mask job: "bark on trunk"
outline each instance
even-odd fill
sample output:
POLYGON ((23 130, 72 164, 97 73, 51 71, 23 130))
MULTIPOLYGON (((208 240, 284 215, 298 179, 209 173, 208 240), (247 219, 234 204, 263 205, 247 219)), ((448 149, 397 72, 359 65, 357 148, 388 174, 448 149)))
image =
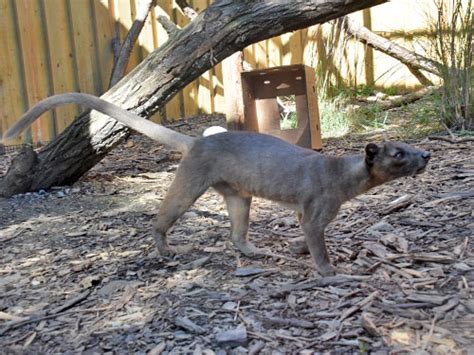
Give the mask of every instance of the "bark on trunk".
MULTIPOLYGON (((182 30, 171 38, 161 47, 152 53, 130 73, 101 97, 137 114, 148 117, 158 110, 180 90, 223 59, 251 44, 284 33, 328 21, 358 10, 386 2, 387 0, 326 0, 270 2, 217 0, 182 30)), ((11 168, 16 177, 25 181, 21 190, 10 188, 8 175, 0 182, 0 194, 8 196, 14 193, 38 190, 42 188, 73 183, 98 162, 129 133, 129 129, 112 119, 93 111, 81 115, 56 139, 40 151, 28 170, 11 168), (20 170, 23 176, 17 176, 20 170)))

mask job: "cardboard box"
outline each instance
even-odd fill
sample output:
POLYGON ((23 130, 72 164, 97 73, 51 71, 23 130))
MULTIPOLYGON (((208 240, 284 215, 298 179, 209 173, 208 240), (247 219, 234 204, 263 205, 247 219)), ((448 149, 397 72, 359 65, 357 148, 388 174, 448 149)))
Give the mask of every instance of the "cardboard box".
POLYGON ((322 149, 318 104, 315 86, 315 74, 313 69, 304 65, 290 65, 246 72, 241 73, 243 94, 244 118, 241 129, 269 134, 283 139, 291 143, 304 147, 318 150, 322 149), (280 124, 285 122, 285 118, 296 124, 296 128, 283 129, 280 124), (296 111, 297 119, 295 119, 293 111, 296 111), (293 110, 288 108, 293 105, 293 110))

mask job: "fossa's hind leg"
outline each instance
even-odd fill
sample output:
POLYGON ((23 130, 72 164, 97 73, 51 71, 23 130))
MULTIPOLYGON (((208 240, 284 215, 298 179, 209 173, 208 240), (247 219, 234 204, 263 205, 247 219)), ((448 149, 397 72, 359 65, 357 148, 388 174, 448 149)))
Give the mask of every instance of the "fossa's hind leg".
POLYGON ((231 238, 233 243, 241 252, 247 256, 253 256, 259 254, 264 254, 265 250, 255 247, 255 245, 248 240, 249 216, 252 197, 246 198, 236 195, 223 195, 226 203, 231 224, 231 238))
POLYGON ((153 227, 154 238, 159 252, 164 256, 169 256, 175 254, 175 250, 170 247, 168 243, 166 233, 172 226, 209 187, 205 182, 205 177, 198 174, 199 169, 193 169, 192 164, 188 164, 184 160, 180 166, 172 183, 161 205, 153 227))

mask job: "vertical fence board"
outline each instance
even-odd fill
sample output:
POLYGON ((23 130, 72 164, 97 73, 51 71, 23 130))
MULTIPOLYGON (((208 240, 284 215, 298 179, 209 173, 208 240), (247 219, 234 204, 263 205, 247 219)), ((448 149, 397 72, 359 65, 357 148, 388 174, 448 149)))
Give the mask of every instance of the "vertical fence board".
MULTIPOLYGON (((77 91, 78 87, 74 73, 73 49, 70 40, 70 32, 68 10, 66 4, 63 0, 48 0, 44 1, 47 32, 47 37, 49 45, 51 72, 51 76, 54 93, 60 93, 77 91)), ((78 106, 69 105, 55 108, 57 131, 60 132, 70 124, 79 110, 78 106)))
POLYGON ((95 17, 95 32, 100 71, 99 72, 100 77, 101 91, 104 92, 108 89, 110 79, 114 61, 114 56, 112 44, 112 41, 114 37, 114 19, 112 14, 113 10, 113 5, 111 11, 107 0, 93 0, 93 9, 95 17))
POLYGON ((220 63, 213 68, 213 89, 212 91, 214 99, 215 111, 219 112, 223 112, 225 103, 224 100, 224 93, 223 78, 222 63, 220 63))
MULTIPOLYGON (((9 127, 20 117, 28 107, 26 92, 24 85, 22 70, 21 53, 18 43, 19 41, 17 28, 13 1, 9 0, 0 0, 0 43, 2 43, 2 57, 0 61, 0 132, 4 132, 9 127)), ((31 140, 31 131, 8 143, 12 144, 20 144, 23 137, 25 141, 31 140)))
POLYGON ((256 69, 257 67, 257 63, 255 57, 256 59, 255 52, 255 46, 254 44, 244 48, 243 52, 244 56, 244 61, 248 64, 249 64, 252 69, 256 69))
MULTIPOLYGON (((146 19, 143 27, 138 39, 138 45, 141 51, 141 56, 142 60, 146 58, 157 46, 156 27, 156 19, 154 15, 155 12, 151 8, 151 10, 146 19)), ((161 122, 161 119, 159 111, 150 117, 150 120, 157 122, 161 122)), ((136 0, 137 7, 142 5, 140 0, 136 0)))
MULTIPOLYGON (((182 111, 183 116, 189 116, 194 115, 198 113, 198 91, 199 79, 196 79, 185 87, 181 92, 183 102, 181 103, 182 111)), ((174 12, 174 20, 179 28, 183 28, 189 23, 189 19, 183 15, 179 9, 175 8, 173 12, 174 12)))
MULTIPOLYGON (((116 0, 116 16, 118 20, 119 31, 120 35, 120 43, 122 45, 128 31, 133 23, 134 17, 132 17, 132 5, 134 4, 134 0, 116 0)), ((127 73, 137 65, 140 61, 140 51, 137 47, 137 45, 135 45, 130 56, 126 71, 127 73)))
POLYGON ((290 50, 290 42, 293 34, 294 33, 290 32, 284 34, 280 36, 281 46, 279 55, 281 60, 280 65, 290 65, 292 62, 292 58, 294 57, 294 53, 290 50))
MULTIPOLYGON (((17 16, 20 33, 20 40, 21 50, 23 54, 23 68, 27 91, 28 105, 31 106, 37 102, 51 94, 49 81, 50 75, 47 60, 45 41, 46 35, 43 31, 42 18, 39 0, 19 0, 15 2, 17 9, 17 16)), ((54 121, 54 117, 52 112, 43 114, 41 119, 37 121, 31 126, 33 141, 47 141, 51 138, 50 133, 50 129, 54 121)))
MULTIPOLYGON (((143 48, 140 43, 140 38, 138 38, 138 39, 135 43, 133 49, 135 53, 135 56, 137 61, 135 65, 133 65, 131 69, 140 63, 143 60, 144 56, 145 58, 143 48)), ((129 0, 130 2, 130 16, 132 25, 135 22, 136 16, 138 10, 138 6, 142 5, 139 0, 129 0)), ((130 26, 126 26, 126 33, 131 28, 131 24, 130 26)), ((140 34, 143 33, 143 28, 142 31, 140 34)))
MULTIPOLYGON (((177 119, 182 117, 180 109, 180 99, 178 94, 167 103, 165 108, 166 116, 167 120, 177 119)), ((162 16, 172 19, 173 4, 173 0, 161 0, 159 5, 155 9, 155 17, 162 16)), ((157 32, 158 46, 164 45, 169 38, 168 34, 161 24, 158 24, 157 28, 157 32)))
MULTIPOLYGON (((365 80, 367 85, 374 85, 374 69, 373 50, 370 46, 365 46, 364 60, 365 70, 365 80)), ((363 12, 363 22, 364 26, 371 30, 372 28, 371 12, 370 9, 364 9, 363 12)))
POLYGON ((283 44, 281 36, 278 36, 267 40, 267 49, 268 67, 273 67, 282 65, 281 64, 281 56, 282 58, 281 52, 283 48, 283 44))
POLYGON ((267 54, 267 41, 261 41, 255 44, 255 50, 254 52, 256 65, 256 69, 263 69, 268 67, 267 54))
POLYGON ((79 86, 81 92, 98 94, 101 90, 99 70, 96 59, 96 47, 94 37, 94 26, 92 14, 89 6, 89 1, 81 1, 69 0, 73 33, 74 47, 74 55, 77 67, 75 70, 81 74, 78 76, 79 86))

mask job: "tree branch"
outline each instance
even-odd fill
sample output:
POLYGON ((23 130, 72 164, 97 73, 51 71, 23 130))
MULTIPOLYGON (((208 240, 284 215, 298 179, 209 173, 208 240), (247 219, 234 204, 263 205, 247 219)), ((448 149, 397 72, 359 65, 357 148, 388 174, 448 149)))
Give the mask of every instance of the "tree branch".
POLYGON ((165 16, 163 15, 161 15, 157 17, 157 20, 163 27, 168 34, 168 37, 172 37, 174 36, 180 31, 176 24, 170 20, 165 16))
POLYGON ((397 44, 378 35, 347 17, 345 17, 343 24, 344 30, 349 34, 355 37, 359 41, 398 60, 407 66, 414 75, 423 83, 427 83, 430 81, 419 71, 422 70, 440 76, 439 70, 438 68, 442 65, 437 62, 411 51, 402 46, 397 44))
POLYGON ((406 65, 408 69, 417 79, 420 83, 421 85, 426 86, 433 86, 434 84, 431 80, 422 73, 419 69, 415 68, 410 65, 406 65))
POLYGON ((135 21, 133 23, 124 41, 117 59, 114 64, 110 81, 109 86, 110 87, 114 86, 124 75, 133 47, 144 25, 146 19, 152 7, 154 0, 142 0, 138 3, 139 5, 135 21))

